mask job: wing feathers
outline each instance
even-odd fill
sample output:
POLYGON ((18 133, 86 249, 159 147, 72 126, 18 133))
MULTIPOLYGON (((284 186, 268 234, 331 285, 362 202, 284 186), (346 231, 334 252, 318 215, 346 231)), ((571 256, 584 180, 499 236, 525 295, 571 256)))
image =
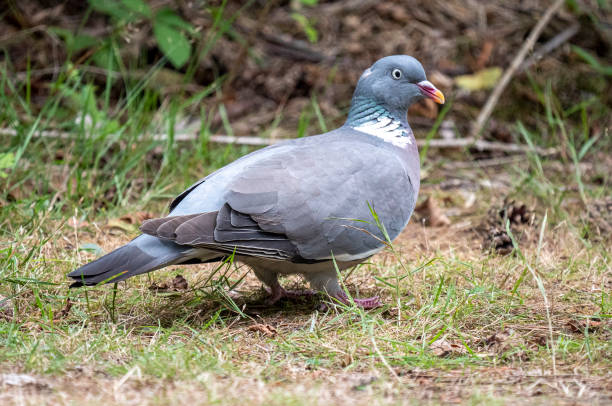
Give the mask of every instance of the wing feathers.
POLYGON ((212 249, 227 254, 235 253, 245 255, 287 260, 300 259, 299 254, 294 246, 285 235, 265 231, 261 229, 256 221, 250 216, 232 209, 229 205, 225 204, 219 212, 212 212, 162 218, 145 221, 140 228, 142 232, 159 238, 171 240, 180 245, 212 249))

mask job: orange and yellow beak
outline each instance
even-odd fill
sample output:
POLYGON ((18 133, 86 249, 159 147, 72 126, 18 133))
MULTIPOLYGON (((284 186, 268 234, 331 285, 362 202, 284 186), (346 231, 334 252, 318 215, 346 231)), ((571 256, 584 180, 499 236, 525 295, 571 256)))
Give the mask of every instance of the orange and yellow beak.
POLYGON ((429 81, 425 80, 417 83, 417 85, 421 91, 424 96, 431 99, 435 102, 439 104, 444 104, 445 100, 443 93, 439 90, 429 81))

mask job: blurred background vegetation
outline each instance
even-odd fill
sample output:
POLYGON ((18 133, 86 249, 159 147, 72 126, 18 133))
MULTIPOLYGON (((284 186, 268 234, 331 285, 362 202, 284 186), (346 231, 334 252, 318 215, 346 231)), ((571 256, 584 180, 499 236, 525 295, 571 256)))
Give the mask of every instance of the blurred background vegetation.
MULTIPOLYGON (((195 404, 203 399, 220 404, 455 404, 568 404, 609 404, 612 397, 612 249, 612 136, 612 8, 608 0, 566 0, 548 21, 544 16, 556 0, 249 0, 3 0, 0 13, 0 403, 31 404, 195 404), (356 308, 336 313, 317 313, 315 303, 281 303, 279 307, 261 306, 261 284, 240 265, 172 267, 121 283, 120 288, 68 289, 66 273, 135 237, 143 219, 165 215, 171 198, 198 179, 242 155, 277 140, 318 134, 343 124, 357 79, 378 58, 392 54, 410 54, 422 61, 429 79, 445 93, 447 103, 419 102, 408 113, 423 158, 420 200, 413 219, 395 245, 345 276, 344 283, 357 296, 380 294, 386 306, 368 313, 356 308), (517 69, 480 133, 474 134, 474 122, 540 21, 546 24, 517 69), (27 373, 26 387, 6 383, 11 372, 27 373)), ((283 285, 303 287, 299 279, 283 285)))
MULTIPOLYGON (((88 213, 124 205, 138 197, 144 204, 154 197, 167 197, 209 171, 257 147, 275 139, 313 135, 342 124, 355 83, 363 70, 379 57, 392 54, 410 54, 422 61, 430 79, 446 93, 448 102, 441 112, 435 103, 424 102, 413 107, 408 116, 418 138, 465 139, 490 92, 552 1, 445 1, 299 0, 283 1, 87 0, 7 0, 0 16, 0 125, 1 207, 27 209, 33 204, 71 214, 78 207, 88 213), (231 140, 217 135, 259 137, 242 139, 239 145, 223 144, 231 140)), ((605 166, 593 172, 593 182, 609 186, 610 106, 612 101, 611 8, 607 0, 568 0, 548 24, 504 93, 481 135, 484 140, 556 148, 553 155, 565 165, 600 154, 596 161, 605 166)), ((428 150, 425 172, 448 161, 506 158, 507 151, 486 151, 470 148, 428 150)))

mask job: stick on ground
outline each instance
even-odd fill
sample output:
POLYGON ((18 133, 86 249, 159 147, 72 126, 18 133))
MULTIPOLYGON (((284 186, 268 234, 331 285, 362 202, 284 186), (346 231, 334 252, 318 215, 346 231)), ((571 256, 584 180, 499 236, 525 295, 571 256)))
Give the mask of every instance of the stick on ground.
POLYGON ((507 69, 489 97, 479 114, 472 128, 471 135, 475 139, 479 138, 489 118, 498 102, 501 95, 510 81, 512 77, 521 65, 528 53, 533 47, 545 27, 557 10, 564 4, 564 0, 556 0, 546 11, 542 17, 538 22, 507 69))

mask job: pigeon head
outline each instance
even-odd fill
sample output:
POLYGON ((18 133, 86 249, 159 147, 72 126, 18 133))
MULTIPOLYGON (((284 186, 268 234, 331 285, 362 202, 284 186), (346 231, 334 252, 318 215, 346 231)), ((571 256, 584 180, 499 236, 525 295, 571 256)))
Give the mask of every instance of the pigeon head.
POLYGON ((413 57, 406 55, 392 55, 378 60, 369 68, 365 70, 358 82, 353 98, 351 111, 361 103, 373 103, 387 110, 394 117, 404 121, 409 106, 422 99, 429 98, 440 104, 444 104, 444 95, 431 82, 427 81, 424 69, 419 61, 413 57))

